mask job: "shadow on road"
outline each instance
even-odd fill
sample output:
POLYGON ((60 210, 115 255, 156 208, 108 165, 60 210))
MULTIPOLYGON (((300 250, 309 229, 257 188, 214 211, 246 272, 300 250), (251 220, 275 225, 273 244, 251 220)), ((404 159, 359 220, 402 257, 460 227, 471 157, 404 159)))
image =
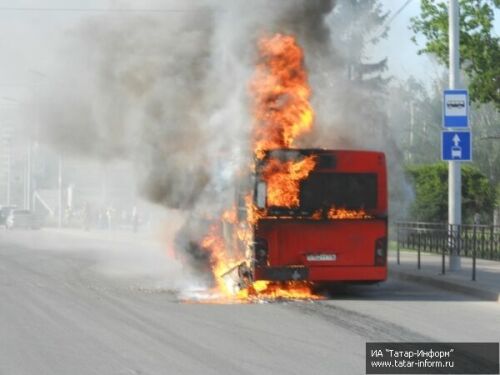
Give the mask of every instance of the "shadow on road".
POLYGON ((321 286, 316 289, 317 293, 321 294, 328 300, 356 300, 363 301, 367 300, 390 301, 448 301, 475 302, 483 300, 477 297, 456 293, 425 285, 421 285, 416 283, 397 280, 390 278, 385 282, 374 284, 334 284, 321 286))

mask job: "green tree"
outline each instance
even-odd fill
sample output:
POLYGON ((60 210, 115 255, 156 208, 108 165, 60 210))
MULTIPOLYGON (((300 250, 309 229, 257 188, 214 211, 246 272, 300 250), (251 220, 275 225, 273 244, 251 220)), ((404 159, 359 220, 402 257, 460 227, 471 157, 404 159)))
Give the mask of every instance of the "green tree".
MULTIPOLYGON (((407 168, 407 173, 414 186, 415 192, 415 200, 410 210, 411 217, 415 220, 435 222, 447 220, 448 210, 448 166, 444 163, 430 165, 412 166, 407 168)), ((481 214, 483 222, 490 222, 492 218, 496 196, 495 188, 481 171, 475 167, 468 165, 462 165, 462 211, 464 223, 472 223, 474 214, 477 212, 481 214)))
MULTIPOLYGON (((500 0, 460 0, 460 48, 461 66, 469 80, 469 88, 472 100, 481 103, 494 103, 499 110, 500 108, 500 38, 493 34, 494 8, 500 8, 500 0)), ((415 34, 413 38, 414 42, 419 34, 425 38, 425 46, 418 52, 431 54, 437 57, 438 61, 447 67, 448 63, 448 15, 447 2, 436 0, 421 0, 421 14, 411 19, 411 28, 415 34)))

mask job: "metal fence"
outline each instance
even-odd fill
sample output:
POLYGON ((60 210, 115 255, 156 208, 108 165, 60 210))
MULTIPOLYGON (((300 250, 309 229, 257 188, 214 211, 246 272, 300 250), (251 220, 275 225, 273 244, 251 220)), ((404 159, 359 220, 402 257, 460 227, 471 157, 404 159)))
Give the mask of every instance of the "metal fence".
POLYGON ((404 248, 418 251, 417 258, 418 268, 420 268, 421 260, 421 252, 430 252, 442 255, 442 273, 445 274, 445 256, 453 251, 459 254, 460 256, 471 257, 473 262, 473 280, 475 280, 475 268, 476 258, 491 260, 500 260, 500 226, 486 225, 452 225, 444 223, 408 222, 397 222, 396 227, 398 258, 399 264, 399 249, 404 248))

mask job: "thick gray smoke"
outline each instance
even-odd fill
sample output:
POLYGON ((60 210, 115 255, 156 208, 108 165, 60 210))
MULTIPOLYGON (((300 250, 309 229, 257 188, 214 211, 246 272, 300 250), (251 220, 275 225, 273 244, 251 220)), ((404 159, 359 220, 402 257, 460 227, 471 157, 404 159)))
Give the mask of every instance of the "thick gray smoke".
POLYGON ((335 5, 333 1, 286 0, 272 3, 261 1, 203 1, 190 8, 180 1, 163 6, 160 2, 156 7, 182 11, 151 16, 97 17, 89 19, 71 32, 57 74, 61 80, 42 107, 42 116, 48 141, 68 152, 105 159, 115 158, 132 160, 136 163, 142 192, 149 199, 173 208, 191 208, 198 203, 214 202, 214 194, 220 204, 220 192, 225 189, 238 165, 248 157, 248 142, 251 120, 249 113, 248 83, 254 69, 256 40, 265 33, 283 32, 295 34, 306 48, 310 61, 331 56, 330 29, 324 21, 335 5))
POLYGON ((283 0, 271 2, 267 0, 209 0, 186 3, 186 1, 153 1, 155 8, 170 9, 174 12, 113 17, 103 16, 91 18, 71 31, 61 58, 62 64, 53 76, 60 76, 60 81, 47 96, 41 110, 47 141, 68 152, 106 160, 115 158, 133 161, 136 166, 142 193, 151 200, 169 207, 214 212, 228 206, 233 197, 228 191, 240 166, 247 165, 250 157, 249 140, 251 121, 248 83, 252 76, 256 60, 256 41, 263 35, 278 32, 294 34, 304 48, 316 115, 315 132, 303 140, 300 146, 336 148, 366 148, 389 151, 389 160, 397 160, 396 151, 385 130, 384 92, 375 85, 364 86, 354 79, 351 61, 363 59, 366 41, 371 36, 352 38, 362 30, 373 29, 375 21, 360 9, 350 9, 350 0, 283 0))

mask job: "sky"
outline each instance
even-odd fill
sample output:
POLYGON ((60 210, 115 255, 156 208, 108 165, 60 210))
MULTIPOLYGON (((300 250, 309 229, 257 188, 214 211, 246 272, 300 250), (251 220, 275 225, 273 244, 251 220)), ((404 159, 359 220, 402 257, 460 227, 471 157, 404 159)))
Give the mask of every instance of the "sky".
MULTIPOLYGON (((77 11, 48 11, 39 9, 71 8, 88 9, 101 9, 109 7, 125 7, 123 0, 0 0, 0 48, 1 52, 0 67, 0 107, 13 107, 26 100, 27 96, 40 85, 50 84, 50 78, 43 72, 50 71, 49 67, 56 63, 55 59, 64 58, 61 48, 61 41, 68 32, 86 17, 90 15, 102 15, 108 17, 114 17, 109 13, 77 11), (24 8, 37 8, 34 10, 19 10, 24 8)), ((429 57, 416 55, 418 48, 410 39, 412 34, 408 27, 410 17, 418 15, 420 0, 412 0, 409 4, 391 23, 388 38, 382 41, 374 48, 368 52, 374 60, 388 56, 389 74, 394 78, 403 80, 413 75, 427 84, 433 79, 441 75, 444 70, 429 57)), ((402 0, 382 0, 383 7, 393 14, 406 2, 402 0)), ((134 7, 143 8, 148 0, 128 0, 134 7)), ((496 32, 500 33, 500 17, 496 17, 496 32)))
MULTIPOLYGON (((420 8, 420 0, 413 0, 395 17, 391 23, 387 39, 382 40, 379 44, 375 46, 373 53, 378 53, 381 58, 387 55, 388 61, 389 73, 397 79, 403 80, 413 76, 421 80, 425 83, 429 82, 429 71, 432 78, 444 71, 431 57, 417 54, 419 48, 411 39, 413 33, 409 30, 410 18, 418 15, 420 8)), ((394 14, 407 2, 402 0, 382 0, 385 9, 394 14)))

